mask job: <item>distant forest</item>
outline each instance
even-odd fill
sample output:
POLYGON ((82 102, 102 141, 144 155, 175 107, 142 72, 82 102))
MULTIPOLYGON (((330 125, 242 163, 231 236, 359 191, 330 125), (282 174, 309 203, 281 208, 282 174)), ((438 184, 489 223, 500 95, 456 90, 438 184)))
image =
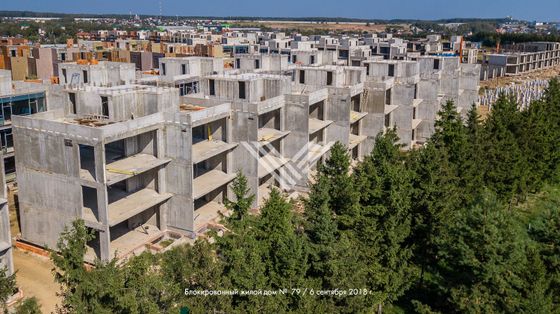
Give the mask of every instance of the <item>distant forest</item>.
MULTIPOLYGON (((251 21, 260 20, 283 21, 298 21, 321 22, 356 22, 384 24, 411 24, 421 22, 430 22, 442 24, 449 23, 471 23, 476 22, 501 23, 509 20, 506 18, 492 18, 488 19, 470 18, 455 18, 435 20, 430 21, 426 20, 410 19, 392 19, 388 20, 380 19, 365 19, 337 17, 270 17, 248 16, 179 16, 179 18, 209 20, 230 20, 251 21)), ((65 13, 44 12, 22 11, 5 11, 0 11, 0 17, 38 17, 79 18, 127 18, 130 14, 111 14, 65 13)), ((177 16, 161 16, 165 19, 177 19, 177 16)), ((139 15, 142 17, 156 17, 159 15, 139 15)))

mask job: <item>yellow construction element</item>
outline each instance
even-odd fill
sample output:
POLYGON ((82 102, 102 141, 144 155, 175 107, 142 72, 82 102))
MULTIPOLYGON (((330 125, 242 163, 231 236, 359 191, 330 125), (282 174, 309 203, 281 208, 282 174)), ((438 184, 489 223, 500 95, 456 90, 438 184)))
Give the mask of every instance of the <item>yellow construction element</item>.
POLYGON ((274 134, 267 134, 269 135, 265 135, 259 138, 259 141, 267 141, 273 138, 274 138, 274 134))
POLYGON ((109 172, 121 174, 128 175, 135 175, 139 173, 135 171, 130 171, 119 169, 107 167, 106 170, 109 172))
POLYGON ((211 141, 212 141, 212 130, 210 125, 208 125, 207 128, 208 136, 208 140, 211 141))

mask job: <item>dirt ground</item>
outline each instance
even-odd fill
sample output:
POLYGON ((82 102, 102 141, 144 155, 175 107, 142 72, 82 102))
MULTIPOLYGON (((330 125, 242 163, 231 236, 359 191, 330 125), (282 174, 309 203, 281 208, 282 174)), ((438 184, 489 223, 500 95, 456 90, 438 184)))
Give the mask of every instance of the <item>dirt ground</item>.
MULTIPOLYGON (((383 24, 372 24, 368 25, 365 23, 341 23, 337 24, 333 23, 324 24, 312 23, 283 22, 276 21, 274 22, 262 21, 264 22, 236 22, 237 25, 251 27, 262 25, 275 29, 297 29, 301 31, 324 30, 359 32, 367 31, 368 32, 382 32, 386 30, 387 25, 383 24)), ((407 29, 409 25, 400 25, 403 29, 407 29)))
POLYGON ((55 311, 55 306, 59 301, 59 297, 55 294, 59 291, 59 287, 54 281, 51 270, 53 266, 51 262, 48 258, 28 253, 19 249, 13 249, 14 265, 17 272, 16 279, 18 287, 22 289, 25 297, 36 297, 42 309, 43 313, 51 313, 55 311))
POLYGON ((485 88, 493 89, 499 87, 509 85, 512 83, 521 83, 525 81, 535 80, 540 79, 549 79, 560 75, 560 66, 556 66, 556 67, 528 73, 509 77, 507 76, 480 82, 481 92, 485 88))
MULTIPOLYGON (((59 290, 59 286, 54 282, 54 278, 52 273, 53 265, 48 258, 27 252, 17 248, 13 249, 14 266, 16 273, 16 279, 18 287, 22 289, 25 298, 32 297, 36 297, 42 309, 43 313, 50 313, 55 311, 55 305, 59 302, 59 298, 56 294, 59 290)), ((14 195, 18 188, 12 184, 8 184, 8 199, 10 218, 10 226, 12 237, 16 237, 20 231, 17 218, 17 208, 14 195)))
POLYGON ((19 225, 18 223, 17 212, 18 208, 17 208, 15 200, 16 196, 15 195, 17 192, 17 187, 12 184, 8 184, 8 201, 10 221, 10 229, 12 237, 19 235, 20 231, 19 225))

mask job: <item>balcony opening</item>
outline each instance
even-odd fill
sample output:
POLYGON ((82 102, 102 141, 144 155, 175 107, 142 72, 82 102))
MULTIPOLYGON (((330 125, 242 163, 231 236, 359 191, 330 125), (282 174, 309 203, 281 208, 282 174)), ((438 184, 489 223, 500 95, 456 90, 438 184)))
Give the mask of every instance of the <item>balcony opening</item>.
POLYGON ((313 104, 309 107, 309 118, 313 118, 321 120, 324 120, 324 101, 320 101, 320 102, 313 104))
POLYGON ((87 242, 86 245, 86 253, 84 257, 85 261, 93 262, 97 259, 101 259, 101 254, 100 250, 101 246, 100 241, 100 237, 99 235, 100 231, 89 228, 88 227, 88 231, 93 234, 94 238, 87 242))
POLYGON ((89 145, 79 144, 80 170, 80 177, 83 179, 87 179, 92 181, 96 181, 95 164, 94 147, 89 145))
POLYGON ((390 114, 385 114, 384 125, 386 128, 390 128, 391 126, 391 114, 389 113, 390 114))
POLYGON ((354 95, 351 99, 352 110, 357 112, 361 112, 361 94, 354 95))
POLYGON ((394 74, 395 70, 395 65, 393 64, 389 64, 388 67, 388 76, 390 77, 394 77, 395 73, 394 74))
POLYGON ((97 190, 93 188, 82 186, 82 218, 87 221, 96 222, 100 221, 98 204, 97 195, 97 190))
POLYGON ((214 79, 210 79, 209 82, 209 93, 211 96, 215 96, 215 81, 214 79))
POLYGON ((69 93, 69 98, 71 105, 71 113, 73 114, 77 114, 76 96, 76 94, 74 93, 69 93))
POLYGON ((280 119, 281 113, 279 109, 278 110, 274 110, 266 113, 261 114, 258 118, 258 122, 259 128, 269 128, 273 129, 280 130, 281 125, 280 124, 280 119))
POLYGON ((245 99, 246 97, 246 86, 245 82, 241 81, 239 81, 239 99, 245 99))
POLYGON ((108 118, 109 116, 109 104, 108 97, 106 96, 101 96, 102 114, 104 116, 108 118))

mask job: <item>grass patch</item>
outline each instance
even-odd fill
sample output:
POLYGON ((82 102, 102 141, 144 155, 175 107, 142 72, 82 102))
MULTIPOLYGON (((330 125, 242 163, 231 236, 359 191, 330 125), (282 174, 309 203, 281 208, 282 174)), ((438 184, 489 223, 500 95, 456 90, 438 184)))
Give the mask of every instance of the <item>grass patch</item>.
POLYGON ((175 241, 172 239, 167 239, 162 241, 158 244, 162 247, 165 248, 172 244, 175 241))

